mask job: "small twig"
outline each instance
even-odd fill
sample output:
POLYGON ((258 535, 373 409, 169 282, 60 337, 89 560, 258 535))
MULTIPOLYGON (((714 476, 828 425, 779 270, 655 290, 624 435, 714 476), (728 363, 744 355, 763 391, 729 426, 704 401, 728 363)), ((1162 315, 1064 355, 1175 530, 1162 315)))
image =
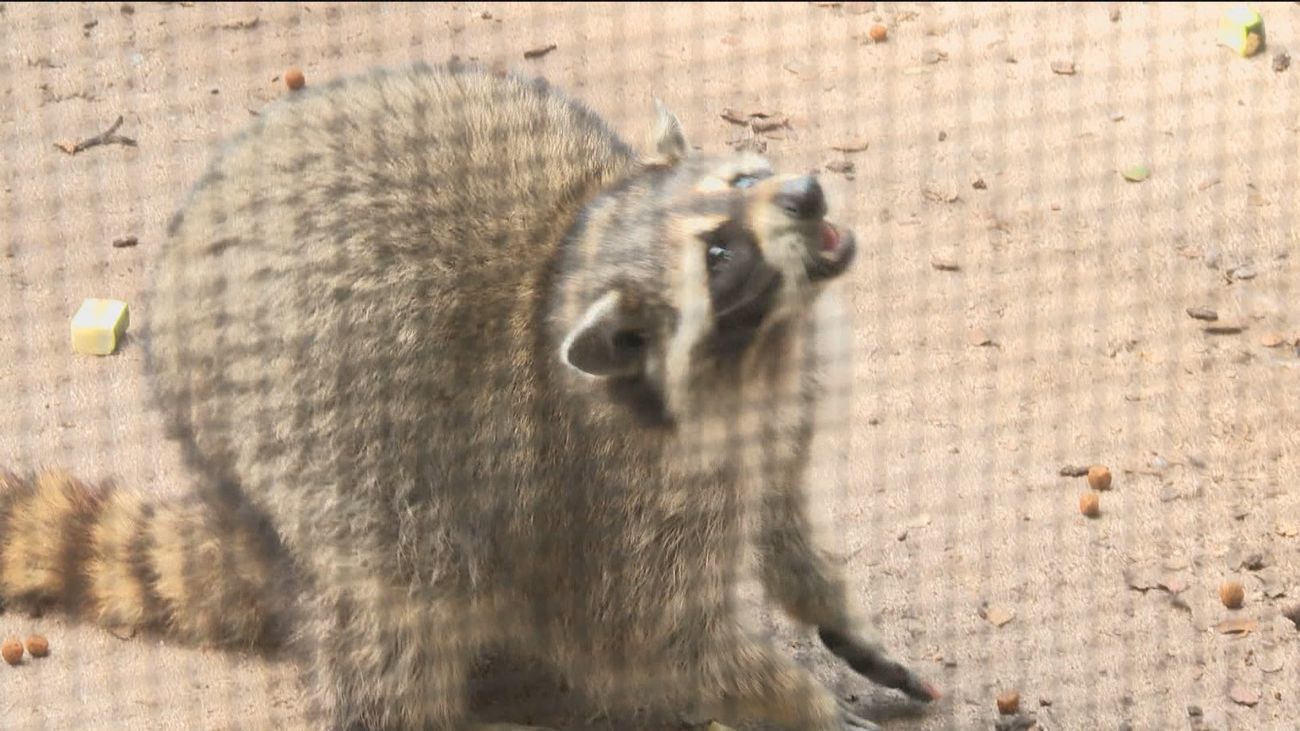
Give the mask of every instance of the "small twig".
POLYGON ((1125 468, 1121 471, 1125 474, 1134 474, 1148 476, 1163 477, 1165 473, 1158 471, 1125 468))
POLYGON ((524 51, 524 58, 530 60, 542 57, 557 49, 559 47, 555 44, 551 43, 544 46, 524 51))
POLYGON ((138 145, 135 139, 115 134, 116 130, 123 124, 123 117, 119 116, 112 126, 101 134, 73 143, 64 141, 54 143, 55 147, 70 155, 74 155, 80 152, 93 147, 110 144, 119 144, 134 147, 138 145))

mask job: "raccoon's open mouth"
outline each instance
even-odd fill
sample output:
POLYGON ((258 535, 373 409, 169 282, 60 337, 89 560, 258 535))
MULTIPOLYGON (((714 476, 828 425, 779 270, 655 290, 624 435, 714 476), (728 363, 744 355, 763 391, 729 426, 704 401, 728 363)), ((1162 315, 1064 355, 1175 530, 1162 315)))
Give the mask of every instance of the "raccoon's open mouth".
POLYGON ((818 240, 814 249, 814 254, 808 268, 809 277, 815 281, 832 279, 843 273, 849 266, 854 258, 856 251, 855 237, 851 231, 840 228, 828 222, 822 221, 818 230, 818 240))

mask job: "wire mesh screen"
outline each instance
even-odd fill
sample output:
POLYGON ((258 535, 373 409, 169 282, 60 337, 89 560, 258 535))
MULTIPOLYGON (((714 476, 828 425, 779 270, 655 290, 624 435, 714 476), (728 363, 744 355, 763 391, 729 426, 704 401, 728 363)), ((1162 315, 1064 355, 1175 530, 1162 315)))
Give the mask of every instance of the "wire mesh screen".
POLYGON ((0 389, 1 727, 20 729, 487 729, 503 723, 554 728, 1021 729, 1294 729, 1300 721, 1300 369, 1297 183, 1300 4, 977 4, 834 2, 770 4, 225 4, 221 3, 0 4, 0 208, 0 389))

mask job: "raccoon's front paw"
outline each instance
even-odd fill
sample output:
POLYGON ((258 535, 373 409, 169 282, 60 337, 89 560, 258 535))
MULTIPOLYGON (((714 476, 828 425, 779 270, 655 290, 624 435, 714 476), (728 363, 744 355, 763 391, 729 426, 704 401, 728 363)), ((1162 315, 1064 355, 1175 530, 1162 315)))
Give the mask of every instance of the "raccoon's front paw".
POLYGON ((817 633, 823 644, 833 653, 845 661, 852 669, 877 684, 902 691, 912 699, 928 703, 943 698, 940 690, 900 663, 894 660, 879 646, 849 634, 821 627, 817 633))

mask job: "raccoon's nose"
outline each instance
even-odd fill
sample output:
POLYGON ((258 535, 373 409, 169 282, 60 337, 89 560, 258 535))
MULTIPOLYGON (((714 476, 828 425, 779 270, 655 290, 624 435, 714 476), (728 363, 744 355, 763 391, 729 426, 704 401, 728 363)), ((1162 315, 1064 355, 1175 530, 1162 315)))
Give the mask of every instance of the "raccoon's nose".
POLYGON ((821 186, 814 175, 807 175, 791 179, 782 183, 774 201, 792 217, 803 220, 821 219, 827 212, 826 200, 821 186))

